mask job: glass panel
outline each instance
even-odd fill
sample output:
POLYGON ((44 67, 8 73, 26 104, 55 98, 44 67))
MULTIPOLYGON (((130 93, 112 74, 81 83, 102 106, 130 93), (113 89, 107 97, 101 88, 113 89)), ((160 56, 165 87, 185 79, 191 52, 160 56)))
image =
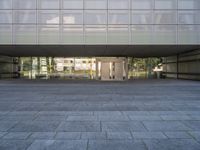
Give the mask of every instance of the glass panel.
POLYGON ((132 0, 132 9, 152 9, 153 7, 152 8, 153 4, 153 0, 132 0))
POLYGON ((40 7, 38 8, 45 9, 59 9, 59 0, 41 0, 39 1, 40 3, 40 7))
POLYGON ((36 0, 13 0, 14 9, 36 9, 36 0))
POLYGON ((113 26, 108 26, 108 43, 113 44, 125 44, 129 43, 129 26, 127 25, 111 25, 113 26))
POLYGON ((179 0, 178 3, 178 8, 181 9, 200 9, 200 0, 179 0))
POLYGON ((108 0, 109 4, 108 2, 109 5, 108 6, 109 9, 129 9, 129 0, 108 0))
POLYGON ((1 10, 0 13, 0 23, 12 23, 12 11, 8 10, 1 10))
POLYGON ((36 23, 36 11, 32 10, 34 11, 25 10, 22 10, 18 11, 14 11, 14 23, 36 23))
POLYGON ((85 9, 107 9, 107 0, 86 0, 84 1, 85 3, 84 7, 85 5, 85 9))
POLYGON ((32 25, 15 25, 14 28, 14 38, 15 42, 13 43, 18 44, 35 44, 36 42, 36 32, 37 34, 36 26, 32 25))
POLYGON ((63 22, 63 24, 83 24, 83 11, 81 10, 66 10, 62 12, 63 22))
POLYGON ((59 11, 55 10, 47 10, 43 11, 40 11, 39 14, 39 23, 42 24, 59 24, 60 23, 59 20, 60 20, 59 17, 59 11))
POLYGON ((178 43, 181 44, 199 44, 200 42, 200 26, 198 25, 179 25, 178 28, 178 43))
POLYGON ((108 21, 108 23, 111 24, 129 24, 129 15, 128 11, 124 10, 110 10, 109 13, 108 18, 109 16, 108 21))
POLYGON ((105 10, 88 10, 86 11, 85 12, 85 24, 106 24, 107 22, 107 11, 105 10))
POLYGON ((12 26, 10 25, 0 25, 0 44, 12 44, 12 26))
POLYGON ((153 26, 151 25, 134 25, 131 27, 132 39, 132 43, 137 44, 151 44, 152 42, 152 34, 153 26))
POLYGON ((191 11, 188 10, 184 11, 179 11, 178 14, 178 23, 181 24, 200 24, 200 11, 191 11))
POLYGON ((174 11, 155 11, 155 15, 154 22, 156 24, 175 24, 177 23, 176 12, 174 11))
POLYGON ((63 8, 66 9, 83 9, 83 0, 63 0, 63 8))
POLYGON ((155 25, 154 28, 154 33, 153 31, 154 36, 153 40, 155 41, 152 43, 159 44, 176 44, 176 32, 177 30, 175 25, 155 25))
POLYGON ((0 0, 0 9, 12 9, 12 0, 0 0))
POLYGON ((132 24, 152 24, 153 22, 153 16, 151 11, 132 11, 132 24))
POLYGON ((74 44, 76 43, 78 44, 81 43, 79 44, 83 43, 83 26, 81 25, 71 25, 69 26, 65 25, 64 27, 63 25, 62 34, 62 43, 70 44, 74 44))
POLYGON ((155 9, 176 9, 177 7, 177 1, 175 0, 155 0, 155 9))
POLYGON ((43 25, 38 27, 39 29, 39 43, 42 44, 58 44, 59 42, 59 25, 43 25))
POLYGON ((106 26, 102 25, 98 26, 86 26, 85 29, 85 35, 86 43, 90 43, 88 44, 92 43, 96 44, 101 43, 106 43, 106 26))

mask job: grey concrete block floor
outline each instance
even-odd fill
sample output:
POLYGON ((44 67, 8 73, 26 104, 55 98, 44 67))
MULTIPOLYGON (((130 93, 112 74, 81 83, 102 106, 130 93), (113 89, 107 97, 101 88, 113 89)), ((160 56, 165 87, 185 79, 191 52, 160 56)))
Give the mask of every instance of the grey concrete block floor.
POLYGON ((40 81, 36 80, 32 81, 22 80, 0 80, 0 150, 96 150, 190 150, 200 150, 200 82, 195 81, 173 80, 139 80, 127 82, 110 82, 76 81, 40 81))

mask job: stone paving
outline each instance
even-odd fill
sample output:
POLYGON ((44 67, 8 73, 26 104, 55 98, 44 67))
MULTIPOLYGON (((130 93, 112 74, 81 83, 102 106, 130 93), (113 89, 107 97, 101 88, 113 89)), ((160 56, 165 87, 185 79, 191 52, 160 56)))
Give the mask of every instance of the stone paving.
POLYGON ((127 82, 108 82, 86 81, 64 81, 12 80, 0 80, 0 150, 200 150, 200 82, 195 81, 173 80, 138 80, 127 82))

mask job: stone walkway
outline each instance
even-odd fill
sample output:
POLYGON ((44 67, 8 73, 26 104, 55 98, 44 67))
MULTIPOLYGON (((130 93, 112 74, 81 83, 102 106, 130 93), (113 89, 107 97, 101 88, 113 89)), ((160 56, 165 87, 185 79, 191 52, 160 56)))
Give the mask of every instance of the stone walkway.
POLYGON ((0 150, 200 150, 200 82, 194 81, 172 80, 139 80, 127 82, 113 82, 79 81, 46 81, 8 80, 0 80, 0 150))

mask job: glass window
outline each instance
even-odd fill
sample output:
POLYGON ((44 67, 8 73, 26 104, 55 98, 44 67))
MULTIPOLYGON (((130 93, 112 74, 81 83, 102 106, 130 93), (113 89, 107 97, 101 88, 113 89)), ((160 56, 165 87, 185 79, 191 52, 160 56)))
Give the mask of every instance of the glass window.
POLYGON ((188 10, 184 11, 179 11, 178 14, 178 23, 181 24, 200 24, 200 11, 191 11, 188 10))
POLYGON ((40 7, 38 8, 43 9, 59 9, 59 1, 61 0, 40 0, 39 3, 40 1, 39 5, 40 7))
POLYGON ((0 25, 0 35, 4 35, 2 36, 0 36, 0 44, 12 44, 12 26, 10 25, 0 25))
POLYGON ((176 12, 174 11, 155 11, 154 18, 154 23, 157 24, 176 24, 177 22, 176 12))
POLYGON ((35 44, 36 42, 36 35, 37 31, 36 29, 36 25, 15 25, 14 28, 14 40, 15 42, 13 43, 18 44, 35 44))
POLYGON ((83 9, 83 0, 63 0, 63 8, 66 9, 83 9))
POLYGON ((152 0, 132 0, 132 9, 152 9, 153 7, 153 5, 154 1, 152 0))
POLYGON ((108 0, 109 4, 108 2, 108 9, 129 9, 129 0, 108 0))
POLYGON ((83 11, 81 10, 66 10, 62 12, 63 22, 63 24, 83 24, 83 11))
POLYGON ((154 25, 153 28, 154 26, 153 37, 153 41, 154 39, 153 43, 158 44, 176 44, 176 35, 177 31, 176 33, 177 30, 176 25, 154 25))
POLYGON ((178 28, 178 44, 199 44, 200 42, 200 25, 179 25, 178 28))
POLYGON ((39 11, 39 23, 42 24, 59 24, 60 22, 59 15, 59 11, 55 10, 42 10, 44 11, 39 11))
POLYGON ((200 9, 200 1, 198 0, 178 0, 178 8, 181 9, 200 9))
POLYGON ((36 9, 36 0, 13 0, 14 9, 36 9))
POLYGON ((88 10, 86 11, 85 12, 85 24, 106 24, 107 22, 107 11, 105 10, 88 10))
POLYGON ((132 11, 132 24, 152 24, 153 22, 153 16, 151 11, 132 11))
POLYGON ((91 44, 93 43, 96 44, 106 43, 106 27, 105 25, 101 25, 95 26, 97 25, 93 26, 95 25, 91 26, 91 25, 89 26, 85 26, 85 39, 86 43, 91 44))
POLYGON ((84 0, 85 4, 84 7, 85 5, 85 9, 107 9, 107 0, 84 0))
POLYGON ((17 11, 14 11, 14 23, 31 23, 35 24, 36 22, 36 11, 32 10, 31 11, 27 10, 21 10, 17 11))
POLYGON ((81 25, 64 25, 62 29, 62 43, 67 44, 82 44, 83 42, 83 26, 81 25))
POLYGON ((109 16, 108 21, 108 23, 111 24, 129 24, 129 15, 128 11, 124 10, 110 10, 109 13, 108 18, 109 16))
POLYGON ((152 42, 152 36, 153 26, 151 25, 132 25, 131 28, 131 36, 132 34, 131 38, 132 36, 131 40, 133 44, 151 44, 152 42))
POLYGON ((107 39, 108 43, 113 44, 125 44, 129 43, 129 26, 127 25, 109 25, 108 28, 108 35, 107 39))
POLYGON ((59 42, 59 25, 42 25, 38 27, 39 33, 39 44, 59 44, 60 40, 59 42))
POLYGON ((0 0, 0 9, 12 9, 12 0, 0 0))
POLYGON ((0 23, 12 23, 12 11, 8 10, 1 10, 0 13, 0 23))
POLYGON ((155 0, 155 9, 174 9, 178 8, 176 7, 177 5, 177 1, 175 0, 155 0))

